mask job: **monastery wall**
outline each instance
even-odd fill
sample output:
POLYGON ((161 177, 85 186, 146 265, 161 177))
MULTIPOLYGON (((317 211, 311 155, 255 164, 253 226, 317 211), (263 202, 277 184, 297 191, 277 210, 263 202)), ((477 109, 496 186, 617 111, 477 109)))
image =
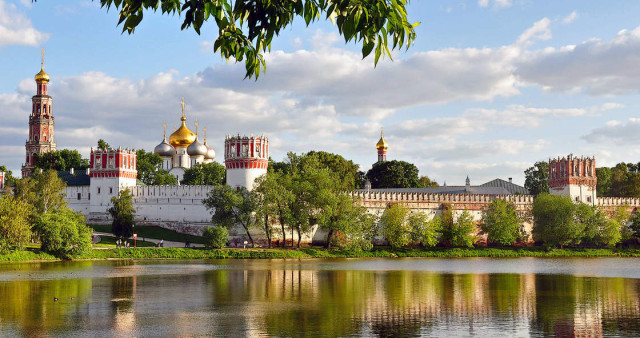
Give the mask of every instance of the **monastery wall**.
MULTIPOLYGON (((183 233, 201 235, 206 226, 211 226, 211 214, 202 203, 213 186, 184 186, 141 186, 129 187, 132 192, 137 224, 159 226, 183 233)), ((529 215, 535 197, 530 195, 486 195, 464 194, 410 193, 373 191, 367 192, 360 191, 350 193, 355 198, 372 213, 380 216, 389 205, 400 203, 407 205, 412 210, 426 213, 431 218, 441 214, 443 205, 450 204, 457 217, 465 210, 469 210, 475 221, 480 221, 483 212, 494 199, 502 199, 513 202, 520 213, 529 215)), ((91 224, 110 224, 111 220, 104 207, 104 212, 90 212, 90 186, 67 187, 67 201, 70 208, 83 213, 91 224)), ((597 199, 597 206, 610 214, 621 206, 627 206, 630 212, 640 206, 640 198, 603 197, 597 199)), ((303 236, 303 242, 323 242, 327 234, 316 226, 310 234, 303 236)), ((230 231, 231 239, 241 244, 245 232, 240 226, 230 231)), ((264 236, 258 228, 251 232, 257 243, 267 244, 264 236)), ((280 239, 280 229, 274 224, 274 240, 280 239)), ((530 233, 532 226, 531 221, 527 221, 524 228, 530 233)), ((287 237, 291 239, 292 233, 287 230, 287 237)), ((292 236, 297 239, 297 233, 292 236)))

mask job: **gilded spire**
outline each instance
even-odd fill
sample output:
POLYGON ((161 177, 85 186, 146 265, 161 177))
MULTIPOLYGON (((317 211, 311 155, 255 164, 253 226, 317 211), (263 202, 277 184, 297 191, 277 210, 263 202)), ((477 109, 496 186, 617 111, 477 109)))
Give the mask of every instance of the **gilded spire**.
POLYGON ((381 135, 380 139, 376 145, 377 150, 378 149, 382 149, 385 150, 389 147, 388 146, 383 137, 383 129, 381 126, 381 135))
POLYGON ((163 121, 163 136, 165 140, 166 138, 166 128, 167 126, 166 121, 163 121))
POLYGON ((180 103, 182 107, 182 116, 181 120, 184 121, 186 120, 185 113, 185 108, 186 104, 184 100, 184 97, 181 98, 181 103, 180 103))
POLYGON ((204 142, 206 142, 207 138, 207 130, 206 126, 203 128, 204 132, 204 142))
POLYGON ((198 126, 199 126, 197 118, 196 117, 195 124, 196 130, 195 134, 198 135, 198 126))
POLYGON ((44 49, 42 49, 41 52, 41 68, 40 72, 35 75, 35 81, 39 83, 48 83, 50 79, 49 75, 45 72, 43 68, 44 62, 44 49))

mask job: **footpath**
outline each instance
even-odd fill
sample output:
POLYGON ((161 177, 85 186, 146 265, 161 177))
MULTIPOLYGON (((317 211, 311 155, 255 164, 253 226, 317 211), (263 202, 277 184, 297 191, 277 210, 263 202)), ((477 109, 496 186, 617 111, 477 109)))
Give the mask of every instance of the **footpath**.
MULTIPOLYGON (((185 246, 185 242, 180 242, 170 241, 164 240, 163 247, 167 247, 184 248, 185 246)), ((111 233, 98 232, 94 231, 93 233, 94 237, 94 244, 99 243, 100 237, 107 236, 113 237, 115 236, 111 233), (96 242, 96 237, 98 237, 98 242, 96 242)), ((153 243, 157 245, 160 241, 160 239, 144 238, 144 241, 147 242, 153 243)), ((204 244, 191 243, 190 246, 193 247, 204 247, 204 244)), ((142 237, 138 237, 137 241, 141 242, 143 238, 142 237)), ((132 241, 134 239, 129 239, 132 241)))

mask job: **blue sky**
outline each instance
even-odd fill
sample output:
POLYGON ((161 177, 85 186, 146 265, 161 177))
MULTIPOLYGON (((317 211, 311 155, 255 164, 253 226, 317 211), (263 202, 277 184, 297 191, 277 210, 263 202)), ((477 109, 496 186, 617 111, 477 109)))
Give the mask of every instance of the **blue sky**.
POLYGON ((224 61, 210 49, 217 33, 214 24, 205 24, 200 37, 192 30, 180 31, 181 18, 148 13, 133 35, 121 34, 115 9, 108 12, 92 1, 0 1, 0 162, 18 173, 23 161, 30 100, 35 91, 33 76, 39 70, 40 48, 45 48, 45 70, 50 74, 58 148, 78 149, 86 156, 99 137, 116 146, 151 149, 162 140, 162 122, 167 121, 169 134, 179 124, 180 97, 185 96, 190 127, 197 117, 201 126, 208 126, 208 141, 216 150, 221 149, 226 134, 244 133, 265 134, 270 137, 272 158, 282 159, 288 151, 324 150, 341 154, 367 170, 376 159, 375 147, 380 129, 384 125, 389 159, 405 160, 418 165, 421 174, 449 184, 462 184, 468 174, 475 185, 492 179, 513 177, 518 184, 524 181, 523 171, 536 161, 570 153, 596 157, 599 165, 640 161, 639 141, 640 37, 639 2, 568 1, 542 2, 510 0, 436 1, 413 0, 408 8, 411 21, 420 21, 416 43, 407 51, 396 51, 394 61, 385 60, 374 69, 372 58, 360 60, 359 45, 345 45, 330 22, 321 21, 307 27, 299 21, 274 41, 265 74, 258 81, 244 80, 243 65, 224 61))

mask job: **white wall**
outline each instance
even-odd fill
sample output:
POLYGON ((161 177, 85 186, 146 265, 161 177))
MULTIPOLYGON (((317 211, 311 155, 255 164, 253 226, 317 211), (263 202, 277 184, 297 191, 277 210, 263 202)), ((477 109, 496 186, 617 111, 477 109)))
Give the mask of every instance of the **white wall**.
POLYGON ((253 190, 255 180, 262 175, 267 174, 267 169, 254 169, 227 169, 226 172, 227 176, 226 180, 228 185, 232 187, 244 187, 249 190, 253 190))

